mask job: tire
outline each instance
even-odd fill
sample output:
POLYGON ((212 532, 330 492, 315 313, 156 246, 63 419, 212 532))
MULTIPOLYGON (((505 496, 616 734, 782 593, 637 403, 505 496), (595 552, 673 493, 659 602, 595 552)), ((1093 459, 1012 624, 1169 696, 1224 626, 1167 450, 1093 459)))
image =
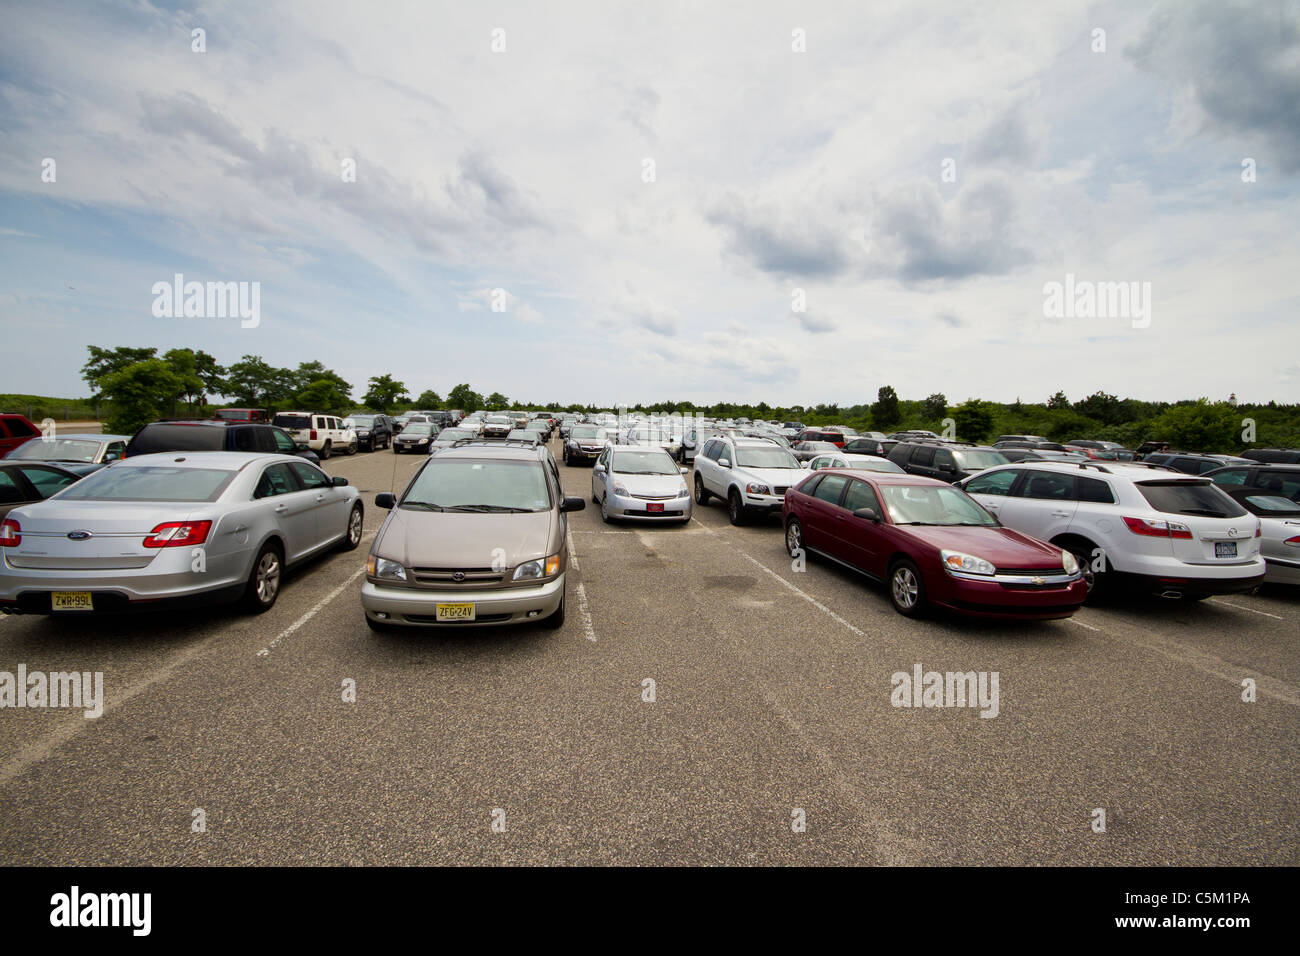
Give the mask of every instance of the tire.
POLYGON ((797 518, 791 518, 787 523, 785 531, 785 542, 787 553, 794 558, 797 550, 806 554, 806 549, 802 532, 802 526, 797 518))
POLYGON ((364 507, 358 502, 353 505, 349 515, 345 533, 339 544, 339 550, 344 552, 353 551, 359 546, 362 536, 364 520, 364 507))
POLYGON ((607 524, 613 523, 613 518, 608 511, 608 494, 605 497, 601 499, 600 505, 602 521, 607 524))
POLYGON ((909 559, 903 558, 891 566, 888 579, 888 589, 891 602, 898 613, 908 617, 920 617, 926 610, 926 593, 923 579, 917 566, 909 559))
POLYGON ((703 506, 708 504, 712 496, 706 489, 700 476, 697 472, 694 477, 695 495, 696 504, 703 506))
POLYGON ((566 449, 563 453, 562 458, 563 463, 566 467, 570 465, 570 461, 568 452, 566 447, 566 449))
POLYGON ((728 516, 730 523, 734 526, 741 526, 747 523, 747 517, 742 499, 737 489, 733 488, 728 495, 728 516))
POLYGON ((319 456, 321 460, 327 460, 331 457, 332 451, 331 441, 327 440, 320 451, 319 456))
POLYGON ((273 542, 266 542, 259 551, 248 579, 242 601, 245 610, 254 614, 264 613, 273 607, 278 597, 283 575, 283 556, 279 547, 273 542))
POLYGON ((565 620, 566 598, 563 594, 560 605, 554 613, 542 620, 542 626, 549 630, 558 630, 563 627, 565 620))
POLYGON ((1104 571, 1100 573, 1094 571, 1092 563, 1094 559, 1090 548, 1085 544, 1075 543, 1065 547, 1076 559, 1084 576, 1088 588, 1086 600, 1090 601, 1107 595, 1111 589, 1110 585, 1111 579, 1110 573, 1104 571))
POLYGON ((358 441, 354 438, 346 450, 346 454, 350 456, 355 455, 359 449, 358 441))

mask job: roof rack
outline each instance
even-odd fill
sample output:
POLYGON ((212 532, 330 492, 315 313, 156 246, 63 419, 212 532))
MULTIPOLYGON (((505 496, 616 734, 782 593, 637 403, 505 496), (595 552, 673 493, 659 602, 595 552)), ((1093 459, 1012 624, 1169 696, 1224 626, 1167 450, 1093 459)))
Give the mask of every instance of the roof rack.
POLYGON ((901 439, 898 441, 919 444, 929 444, 945 446, 950 446, 954 445, 975 447, 977 443, 963 440, 937 438, 933 438, 926 436, 918 436, 901 439))
POLYGON ((490 447, 523 447, 534 449, 543 447, 541 442, 521 439, 508 439, 464 438, 455 440, 449 447, 455 448, 472 445, 490 447))
MULTIPOLYGON (((1093 468, 1105 474, 1112 474, 1110 469, 1094 462, 1084 462, 1078 464, 1079 470, 1085 470, 1089 468, 1093 468)), ((1049 461, 1052 459, 1044 459, 1049 461)))

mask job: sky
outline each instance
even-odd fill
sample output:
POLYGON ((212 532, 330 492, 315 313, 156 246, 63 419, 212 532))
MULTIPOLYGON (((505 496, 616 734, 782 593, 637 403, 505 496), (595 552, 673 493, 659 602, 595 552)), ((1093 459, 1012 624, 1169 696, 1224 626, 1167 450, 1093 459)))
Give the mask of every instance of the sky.
POLYGON ((390 373, 415 394, 463 383, 533 403, 767 402, 774 405, 869 402, 886 383, 903 397, 1042 401, 1061 388, 1074 400, 1098 390, 1148 400, 1300 401, 1300 2, 848 2, 262 3, 36 2, 6 2, 0 24, 0 392, 82 397, 86 345, 204 348, 225 365, 251 353, 281 367, 319 359, 364 392, 368 377, 390 373), (259 284, 258 323, 222 315, 156 316, 154 285, 187 281, 259 284), (1048 288, 1124 283, 1136 294, 1122 314, 1047 314, 1048 288))

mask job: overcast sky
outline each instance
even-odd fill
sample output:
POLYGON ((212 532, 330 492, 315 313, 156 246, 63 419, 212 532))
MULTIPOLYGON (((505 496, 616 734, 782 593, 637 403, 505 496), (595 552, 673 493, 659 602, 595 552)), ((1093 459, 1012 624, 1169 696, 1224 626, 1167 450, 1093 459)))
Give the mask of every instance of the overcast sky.
POLYGON ((1300 401, 1300 3, 845 2, 335 3, 6 3, 0 22, 0 391, 79 396, 86 344, 203 348, 227 364, 250 352, 280 366, 317 358, 360 387, 371 374, 392 373, 414 393, 460 383, 530 401, 633 402, 675 399, 857 404, 891 383, 903 397, 1042 401, 1060 387, 1074 400, 1098 389, 1136 397, 1300 401), (152 287, 178 273, 188 281, 260 282, 260 325, 241 329, 238 318, 155 318, 152 287), (1150 322, 1121 317, 1044 317, 1044 285, 1075 281, 1151 283, 1150 322), (55 159, 56 181, 41 181, 44 159, 55 159), (193 29, 205 30, 206 52, 193 52, 193 29))

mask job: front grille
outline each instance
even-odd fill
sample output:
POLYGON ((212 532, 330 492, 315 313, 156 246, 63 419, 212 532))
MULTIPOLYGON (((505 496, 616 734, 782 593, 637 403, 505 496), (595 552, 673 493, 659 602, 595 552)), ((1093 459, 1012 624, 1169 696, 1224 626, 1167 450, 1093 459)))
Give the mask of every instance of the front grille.
POLYGON ((788 490, 790 486, 774 486, 774 494, 778 496, 783 496, 788 490))
POLYGON ((500 586, 505 578, 505 573, 488 568, 462 569, 411 568, 413 582, 418 586, 431 589, 465 591, 490 589, 500 586), (457 573, 465 576, 463 580, 456 580, 457 573))
POLYGON ((678 497, 676 494, 668 495, 637 495, 635 494, 630 497, 640 500, 659 501, 665 501, 674 500, 678 497))

